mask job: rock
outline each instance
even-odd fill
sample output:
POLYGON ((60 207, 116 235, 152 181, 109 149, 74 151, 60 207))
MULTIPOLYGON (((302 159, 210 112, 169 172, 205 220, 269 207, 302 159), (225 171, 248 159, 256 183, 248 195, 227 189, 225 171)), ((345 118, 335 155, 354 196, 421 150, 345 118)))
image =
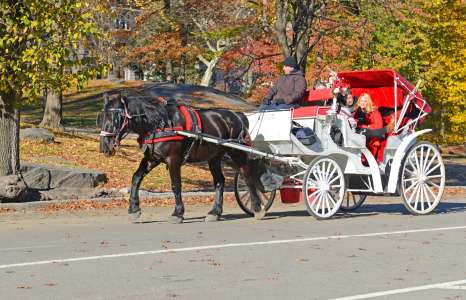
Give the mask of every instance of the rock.
POLYGON ((38 167, 33 168, 29 168, 29 170, 25 172, 23 168, 23 176, 28 188, 40 190, 45 190, 50 189, 51 175, 48 169, 47 168, 38 166, 38 167))
POLYGON ((21 170, 28 186, 32 188, 41 189, 72 188, 76 189, 85 188, 93 188, 108 181, 105 173, 95 170, 79 168, 74 168, 46 165, 40 165, 21 162, 21 170), (46 176, 48 171, 49 177, 46 176))
POLYGON ((54 142, 54 134, 49 131, 43 128, 25 128, 27 129, 22 129, 20 132, 20 138, 26 140, 30 140, 37 141, 45 143, 50 143, 54 142))
POLYGON ((0 202, 7 202, 20 200, 21 195, 25 192, 27 188, 25 183, 20 176, 16 175, 11 175, 5 176, 0 177, 0 202))
POLYGON ((41 191, 41 200, 69 200, 88 199, 107 198, 111 198, 122 197, 122 194, 114 189, 102 189, 80 188, 62 188, 58 189, 54 189, 47 191, 41 191))

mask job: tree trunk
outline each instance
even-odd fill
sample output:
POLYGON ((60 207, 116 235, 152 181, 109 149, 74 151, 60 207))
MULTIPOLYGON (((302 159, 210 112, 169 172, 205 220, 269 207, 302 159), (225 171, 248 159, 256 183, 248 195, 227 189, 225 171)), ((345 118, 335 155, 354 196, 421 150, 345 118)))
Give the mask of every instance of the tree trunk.
POLYGON ((214 58, 214 59, 210 61, 206 64, 207 68, 205 71, 201 81, 201 86, 209 86, 213 75, 214 70, 218 62, 219 58, 214 58))
POLYGON ((19 111, 12 106, 14 97, 10 95, 0 95, 0 203, 4 200, 10 201, 18 199, 26 189, 26 185, 19 174, 20 163, 19 162, 19 111))
POLYGON ((56 93, 58 92, 47 91, 47 97, 45 110, 41 124, 40 122, 40 127, 50 128, 57 129, 61 128, 62 114, 62 92, 56 93))
POLYGON ((173 67, 172 62, 171 60, 167 60, 166 63, 166 69, 165 73, 166 77, 166 81, 171 82, 173 82, 173 67))

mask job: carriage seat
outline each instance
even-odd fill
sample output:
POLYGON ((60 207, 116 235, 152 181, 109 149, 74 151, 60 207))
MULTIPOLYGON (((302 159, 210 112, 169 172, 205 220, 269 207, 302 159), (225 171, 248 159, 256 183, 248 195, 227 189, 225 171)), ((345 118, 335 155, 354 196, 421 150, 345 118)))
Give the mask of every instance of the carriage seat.
POLYGON ((306 107, 301 107, 297 108, 292 111, 292 119, 315 118, 313 117, 321 116, 325 116, 330 108, 329 107, 313 106, 308 106, 306 107))
POLYGON ((324 105, 325 102, 333 99, 333 94, 331 89, 320 89, 318 90, 307 90, 299 104, 302 106, 324 105))

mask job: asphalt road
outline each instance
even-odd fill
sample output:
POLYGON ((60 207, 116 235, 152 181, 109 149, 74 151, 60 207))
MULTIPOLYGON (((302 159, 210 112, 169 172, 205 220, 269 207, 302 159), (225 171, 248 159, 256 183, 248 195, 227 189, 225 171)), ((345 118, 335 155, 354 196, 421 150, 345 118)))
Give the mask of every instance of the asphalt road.
POLYGON ((214 223, 204 223, 203 216, 209 207, 188 207, 184 224, 174 225, 164 222, 171 210, 165 209, 143 209, 143 223, 129 224, 124 210, 99 211, 46 215, 34 213, 0 214, 0 299, 334 299, 368 299, 376 296, 380 299, 466 299, 466 197, 446 200, 435 215, 416 217, 406 214, 399 198, 389 199, 389 204, 370 201, 359 212, 320 222, 308 216, 302 205, 275 204, 265 220, 259 221, 245 217, 234 204, 225 206, 225 220, 214 223))

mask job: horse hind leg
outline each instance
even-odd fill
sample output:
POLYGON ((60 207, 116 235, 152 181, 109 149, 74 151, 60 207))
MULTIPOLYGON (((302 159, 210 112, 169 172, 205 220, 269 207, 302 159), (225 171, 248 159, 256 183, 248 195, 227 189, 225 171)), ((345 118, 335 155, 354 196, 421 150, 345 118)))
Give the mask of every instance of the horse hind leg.
POLYGON ((247 156, 243 152, 237 151, 230 151, 230 156, 235 163, 239 167, 241 174, 245 180, 246 184, 248 187, 250 193, 249 194, 251 198, 252 209, 254 213, 254 217, 258 220, 260 220, 264 218, 266 214, 266 210, 264 205, 262 205, 261 197, 258 192, 259 179, 255 174, 253 169, 258 166, 254 166, 255 162, 247 158, 247 156))
POLYGON ((215 189, 215 199, 214 204, 212 210, 207 213, 205 220, 207 222, 211 222, 219 220, 223 212, 223 197, 225 178, 222 172, 221 165, 221 159, 217 158, 209 161, 209 168, 211 173, 213 177, 215 189))
POLYGON ((184 205, 182 200, 181 189, 181 160, 177 157, 171 156, 167 161, 167 165, 169 170, 171 181, 172 190, 174 194, 176 203, 175 208, 171 216, 169 217, 168 222, 174 224, 178 224, 182 223, 184 219, 183 214, 184 216, 184 205))
POLYGON ((144 157, 135 173, 133 174, 130 195, 128 212, 131 222, 136 223, 139 219, 141 215, 141 210, 139 204, 139 191, 140 185, 144 177, 154 168, 161 162, 157 161, 151 161, 146 157, 144 157))

